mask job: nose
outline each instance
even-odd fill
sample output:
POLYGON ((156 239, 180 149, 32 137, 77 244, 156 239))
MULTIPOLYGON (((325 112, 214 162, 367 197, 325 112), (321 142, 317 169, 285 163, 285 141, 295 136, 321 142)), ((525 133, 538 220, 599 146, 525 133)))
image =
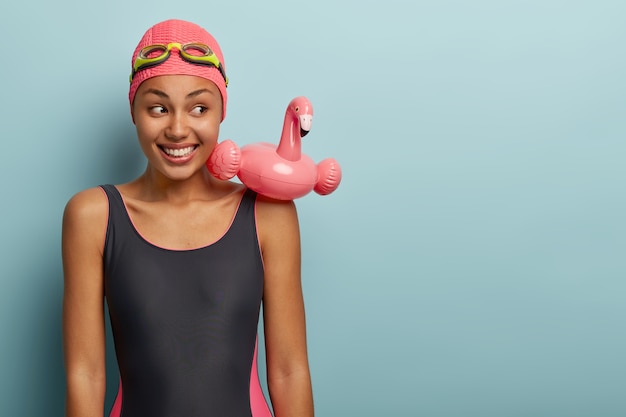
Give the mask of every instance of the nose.
POLYGON ((165 134, 168 139, 174 141, 179 141, 187 137, 189 133, 189 128, 186 115, 182 112, 175 112, 177 113, 172 113, 169 119, 169 123, 165 131, 165 134))

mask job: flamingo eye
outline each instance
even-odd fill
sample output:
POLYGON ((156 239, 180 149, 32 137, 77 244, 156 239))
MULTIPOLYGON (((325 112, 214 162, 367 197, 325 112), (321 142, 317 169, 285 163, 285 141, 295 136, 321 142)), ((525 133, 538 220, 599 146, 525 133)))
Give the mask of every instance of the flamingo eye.
POLYGON ((297 105, 295 108, 295 112, 299 112, 299 108, 297 105))

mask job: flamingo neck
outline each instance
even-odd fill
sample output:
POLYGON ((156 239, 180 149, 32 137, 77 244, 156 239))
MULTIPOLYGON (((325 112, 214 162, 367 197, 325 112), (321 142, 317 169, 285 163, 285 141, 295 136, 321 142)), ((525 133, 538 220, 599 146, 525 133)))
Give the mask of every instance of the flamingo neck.
POLYGON ((300 125, 297 117, 288 110, 285 115, 285 117, 280 142, 276 151, 278 155, 287 160, 292 161, 296 161, 300 159, 301 155, 301 144, 300 125))

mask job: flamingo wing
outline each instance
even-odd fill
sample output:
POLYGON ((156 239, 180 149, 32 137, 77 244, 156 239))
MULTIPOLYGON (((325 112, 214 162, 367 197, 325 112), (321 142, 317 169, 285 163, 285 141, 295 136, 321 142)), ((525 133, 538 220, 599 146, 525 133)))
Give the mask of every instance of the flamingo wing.
POLYGON ((321 161, 317 166, 318 179, 314 187, 315 192, 320 195, 326 195, 331 193, 339 186, 342 176, 341 168, 338 162, 333 158, 328 158, 321 161))
POLYGON ((207 162, 206 165, 210 173, 215 177, 222 180, 227 180, 233 178, 238 173, 241 163, 241 149, 231 140, 226 140, 216 145, 207 162))

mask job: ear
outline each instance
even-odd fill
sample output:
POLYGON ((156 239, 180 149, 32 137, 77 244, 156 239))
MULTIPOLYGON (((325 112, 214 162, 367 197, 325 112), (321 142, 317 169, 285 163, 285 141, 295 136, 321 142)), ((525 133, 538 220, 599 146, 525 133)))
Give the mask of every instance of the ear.
POLYGON ((135 125, 134 111, 134 107, 132 103, 130 106, 131 119, 133 124, 135 125))

